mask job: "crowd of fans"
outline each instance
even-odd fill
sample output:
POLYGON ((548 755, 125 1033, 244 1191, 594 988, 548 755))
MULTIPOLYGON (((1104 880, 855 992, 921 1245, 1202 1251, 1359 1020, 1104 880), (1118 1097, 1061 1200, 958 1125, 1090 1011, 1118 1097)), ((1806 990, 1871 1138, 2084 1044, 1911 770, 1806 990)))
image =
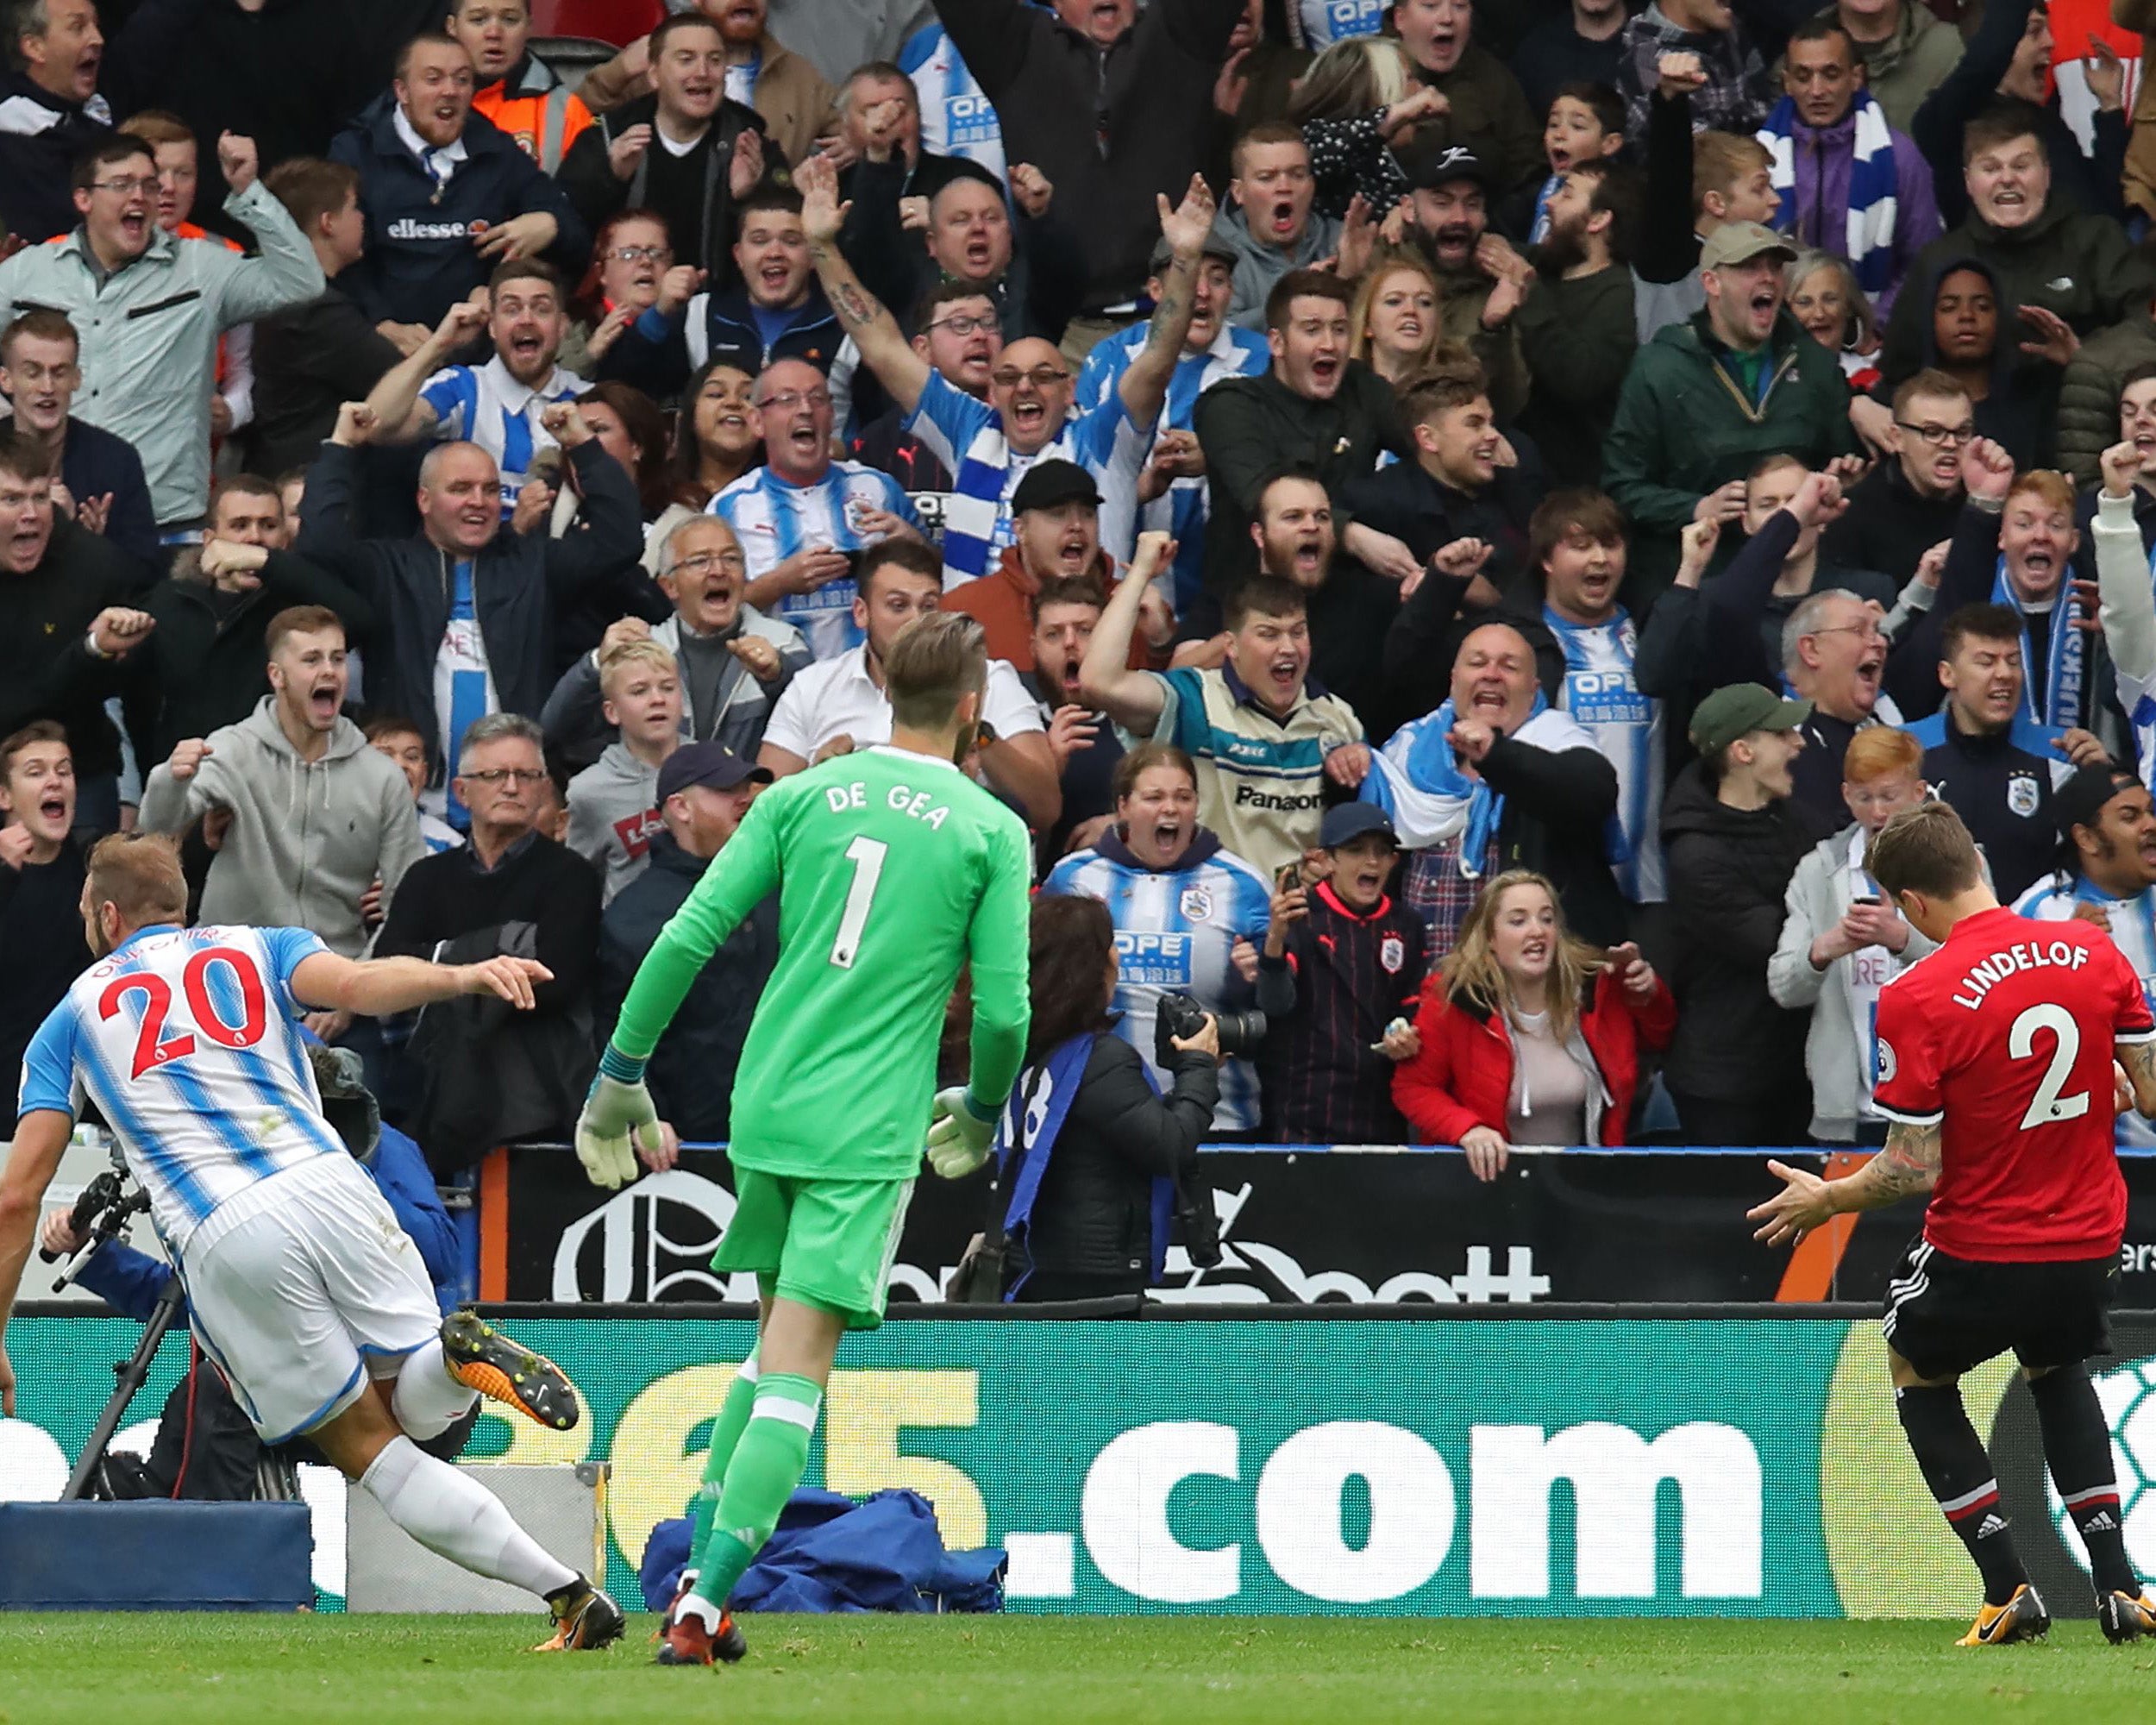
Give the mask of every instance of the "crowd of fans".
MULTIPOLYGON (((475 1000, 380 1026, 318 1015, 443 1171, 507 1138, 564 1132, 637 958, 767 782, 888 739, 882 658, 900 630, 938 606, 978 617, 996 655, 968 768, 1034 831, 1041 888, 1109 906, 1124 1034, 1150 1063, 1161 994, 1268 1015, 1264 1039, 1219 1070, 1214 1137, 1456 1144, 1491 1178, 1517 1143, 1874 1143, 1877 992, 1927 950, 1864 872, 1865 842, 1898 807, 1934 795, 1964 814, 2003 898, 2103 925, 2156 984, 2156 154, 2118 52, 2026 0, 924 0, 889 9, 690 0, 605 62, 536 41, 528 0, 9 0, 0 119, 0 1070, 87 960, 74 914, 85 836, 131 826, 178 837, 204 919, 306 925, 342 953, 527 953, 554 973, 518 1023, 475 1000)), ((723 1137, 743 1032, 776 947, 774 904, 722 950, 652 1066, 660 1107, 690 1138, 723 1137)))

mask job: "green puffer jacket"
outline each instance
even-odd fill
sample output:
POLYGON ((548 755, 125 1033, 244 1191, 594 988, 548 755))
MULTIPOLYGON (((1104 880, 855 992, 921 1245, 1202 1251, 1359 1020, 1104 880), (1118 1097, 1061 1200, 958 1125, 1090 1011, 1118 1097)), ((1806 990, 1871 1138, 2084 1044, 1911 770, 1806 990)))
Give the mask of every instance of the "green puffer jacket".
POLYGON ((1778 317, 1768 342, 1770 380, 1757 406, 1747 401, 1717 355, 1722 351, 1709 333, 1708 311, 1662 329, 1639 352, 1625 380, 1602 454, 1603 486, 1631 520, 1633 536, 1624 601, 1637 617, 1666 587, 1677 566, 1679 534, 1702 495, 1731 480, 1742 479, 1767 455, 1787 452, 1814 467, 1856 448, 1848 417, 1849 392, 1836 359, 1808 336, 1785 310, 1778 317))
POLYGON ((2120 439, 2118 398, 2122 380, 2134 367, 2156 361, 2156 321, 2144 316, 2130 317, 2085 341, 2066 368, 2060 386, 2057 418, 2057 458, 2081 486, 2099 480, 2101 452, 2120 439))

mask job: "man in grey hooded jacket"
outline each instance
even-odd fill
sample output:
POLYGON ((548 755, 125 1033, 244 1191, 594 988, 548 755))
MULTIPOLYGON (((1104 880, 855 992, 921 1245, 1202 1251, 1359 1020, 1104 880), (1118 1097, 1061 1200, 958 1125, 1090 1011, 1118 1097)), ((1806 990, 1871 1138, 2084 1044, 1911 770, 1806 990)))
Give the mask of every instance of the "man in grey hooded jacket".
POLYGON ((175 834, 212 814, 224 826, 199 907, 202 922, 293 925, 311 929, 340 957, 360 957, 371 938, 360 905, 379 875, 384 915, 406 869, 424 853, 411 793, 402 773, 342 712, 348 681, 344 629, 335 612, 308 605, 279 612, 266 626, 270 693, 245 720, 179 743, 170 759, 150 773, 140 809, 142 829, 175 834))
MULTIPOLYGON (((1343 223, 1314 210, 1315 185, 1308 150, 1298 129, 1282 123, 1256 126, 1237 141, 1233 152, 1233 178, 1230 181, 1231 206, 1215 216, 1211 242, 1233 254, 1233 296, 1228 322, 1245 329, 1263 330, 1267 298, 1275 284, 1290 270, 1322 267, 1322 261, 1342 250, 1343 223)), ((1359 272, 1367 260, 1368 237, 1358 234, 1358 245, 1363 255, 1357 260, 1342 260, 1344 278, 1359 272), (1349 272, 1346 261, 1356 261, 1358 272, 1349 272)))

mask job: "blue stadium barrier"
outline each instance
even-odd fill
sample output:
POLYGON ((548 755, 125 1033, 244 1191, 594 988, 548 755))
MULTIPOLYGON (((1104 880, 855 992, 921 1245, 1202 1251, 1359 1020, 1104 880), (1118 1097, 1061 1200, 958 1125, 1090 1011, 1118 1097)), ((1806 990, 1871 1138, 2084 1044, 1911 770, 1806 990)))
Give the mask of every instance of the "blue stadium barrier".
POLYGON ((216 1503, 150 1500, 128 1502, 0 1502, 0 1609, 294 1611, 315 1607, 310 1511, 302 1502, 216 1503))

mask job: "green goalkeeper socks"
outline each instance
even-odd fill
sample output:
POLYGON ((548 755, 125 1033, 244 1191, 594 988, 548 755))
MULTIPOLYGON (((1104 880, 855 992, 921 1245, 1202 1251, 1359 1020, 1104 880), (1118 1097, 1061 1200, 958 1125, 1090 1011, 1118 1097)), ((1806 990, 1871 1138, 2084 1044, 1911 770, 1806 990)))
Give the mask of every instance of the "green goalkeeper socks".
POLYGON ((686 1603, 715 1624, 718 1610, 771 1534, 781 1511, 805 1471, 811 1438, 820 1409, 821 1392, 812 1380, 784 1373, 761 1377, 755 1386, 753 1408, 727 1468, 711 1527, 694 1552, 698 1579, 686 1603))
POLYGON ((712 1426, 710 1446, 702 1482, 691 1509, 692 1530, 689 1548, 693 1560, 709 1536, 719 1500, 723 1482, 742 1435, 749 1421, 759 1376, 756 1352, 753 1350, 736 1374, 712 1426))

